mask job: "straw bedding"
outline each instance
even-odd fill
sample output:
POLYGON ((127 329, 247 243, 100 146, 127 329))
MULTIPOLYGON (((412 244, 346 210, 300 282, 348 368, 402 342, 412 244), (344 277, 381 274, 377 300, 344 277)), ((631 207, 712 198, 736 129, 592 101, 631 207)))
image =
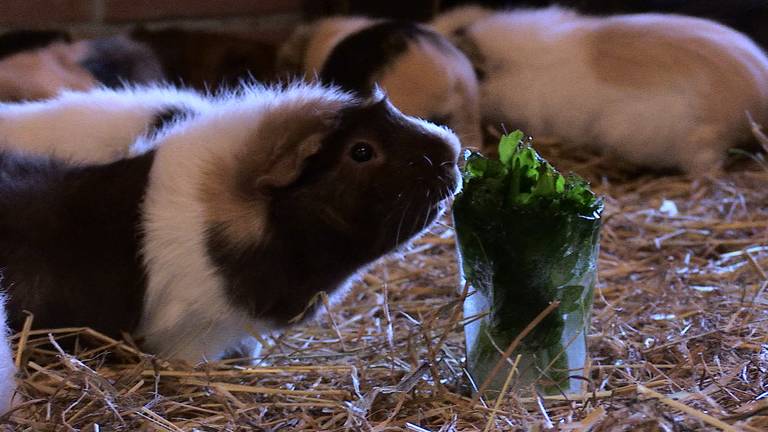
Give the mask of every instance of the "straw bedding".
POLYGON ((236 360, 189 366, 139 353, 132 341, 114 341, 87 329, 24 331, 14 337, 24 402, 4 420, 9 430, 51 431, 56 430, 159 430, 163 431, 274 430, 330 431, 336 430, 407 431, 521 430, 607 431, 768 430, 768 173, 768 164, 743 160, 723 175, 695 180, 676 175, 640 174, 619 170, 610 159, 566 150, 557 144, 539 142, 540 148, 558 167, 585 175, 607 202, 593 321, 590 333, 591 365, 583 374, 589 393, 543 398, 513 391, 499 400, 472 400, 462 365, 464 349, 460 293, 452 231, 447 221, 436 225, 408 251, 381 264, 363 278, 344 301, 333 306, 321 298, 329 310, 314 322, 264 341, 263 360, 255 367, 236 360), (58 342, 77 340, 74 356, 59 350, 58 342))

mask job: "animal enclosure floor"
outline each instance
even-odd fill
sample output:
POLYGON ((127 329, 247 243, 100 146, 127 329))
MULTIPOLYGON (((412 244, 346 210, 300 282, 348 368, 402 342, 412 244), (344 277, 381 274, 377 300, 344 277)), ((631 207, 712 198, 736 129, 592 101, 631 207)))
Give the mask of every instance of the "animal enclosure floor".
POLYGON ((540 143, 538 149, 563 171, 573 170, 591 180, 595 190, 607 198, 592 326, 589 337, 591 365, 584 375, 590 392, 578 396, 534 397, 527 390, 509 393, 500 401, 474 401, 464 393, 467 386, 462 367, 464 347, 453 233, 447 221, 435 225, 429 235, 415 242, 410 250, 377 266, 343 300, 313 322, 265 342, 260 365, 248 368, 231 361, 193 367, 140 354, 129 342, 112 341, 87 329, 23 332, 14 338, 14 350, 20 349, 22 405, 6 419, 11 430, 102 430, 217 431, 221 430, 380 431, 441 431, 526 430, 601 431, 768 430, 768 167, 743 161, 723 175, 694 180, 677 175, 635 174, 615 169, 611 160, 582 153, 577 157, 558 144, 540 143), (76 355, 62 355, 50 341, 76 337, 82 343, 76 355))

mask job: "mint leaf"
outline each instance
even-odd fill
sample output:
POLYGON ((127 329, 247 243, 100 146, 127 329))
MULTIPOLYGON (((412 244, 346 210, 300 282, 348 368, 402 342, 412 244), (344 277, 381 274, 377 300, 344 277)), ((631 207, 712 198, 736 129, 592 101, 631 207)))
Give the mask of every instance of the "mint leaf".
POLYGON ((503 164, 508 166, 510 161, 516 150, 519 144, 522 140, 524 136, 524 132, 517 130, 509 134, 503 136, 499 144, 499 159, 503 164))
POLYGON ((493 187, 495 191, 506 184, 506 192, 499 191, 503 197, 504 206, 528 206, 535 205, 547 207, 553 210, 570 210, 592 218, 602 207, 602 202, 591 192, 588 182, 573 174, 564 177, 547 161, 540 156, 529 142, 523 142, 524 133, 517 130, 502 137, 498 147, 499 159, 488 158, 478 153, 472 153, 465 157, 467 161, 464 170, 464 182, 482 182, 495 179, 493 187))

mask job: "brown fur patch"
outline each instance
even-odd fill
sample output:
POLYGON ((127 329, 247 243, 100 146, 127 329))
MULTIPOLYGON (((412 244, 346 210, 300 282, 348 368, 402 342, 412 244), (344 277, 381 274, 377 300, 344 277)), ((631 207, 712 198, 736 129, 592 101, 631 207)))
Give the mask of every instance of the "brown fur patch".
POLYGON ((679 82, 703 67, 710 67, 708 59, 706 55, 693 49, 683 38, 651 29, 632 27, 620 23, 603 26, 594 32, 590 40, 590 58, 593 71, 598 79, 617 86, 641 89, 652 89, 679 82))
POLYGON ((262 238, 266 230, 267 204, 266 198, 260 199, 249 198, 239 192, 233 173, 236 167, 232 162, 221 159, 209 161, 209 168, 203 174, 201 188, 201 197, 205 206, 205 220, 206 226, 222 226, 222 231, 233 244, 243 244, 252 243, 257 239, 262 238))
POLYGON ((206 211, 206 224, 220 226, 224 234, 234 244, 254 244, 266 233, 268 208, 271 190, 292 184, 301 173, 306 159, 319 151, 322 139, 334 125, 337 114, 345 106, 340 100, 324 104, 308 100, 272 110, 264 114, 252 136, 236 154, 211 160, 204 174, 201 186, 201 195, 206 211))
POLYGON ((765 76, 755 76, 747 64, 753 60, 738 43, 729 43, 734 37, 733 32, 716 24, 694 19, 669 18, 658 22, 634 23, 617 18, 608 20, 593 31, 588 40, 590 65, 597 79, 615 86, 642 91, 672 92, 678 89, 694 90, 701 98, 714 103, 704 103, 696 107, 702 111, 702 117, 715 116, 719 118, 735 113, 742 114, 746 110, 760 106, 760 96, 764 91, 765 76))
POLYGON ((477 146, 480 142, 480 108, 478 84, 470 62, 459 51, 452 47, 443 47, 427 41, 419 41, 416 49, 410 49, 390 68, 386 70, 380 83, 387 93, 391 102, 405 114, 428 119, 443 115, 451 119, 448 125, 459 135, 464 146, 477 146))
POLYGON ((719 82, 741 81, 732 77, 737 74, 747 81, 744 85, 752 84, 752 76, 746 69, 744 64, 736 59, 734 54, 714 41, 714 37, 702 37, 699 30, 694 27, 687 32, 685 26, 672 28, 670 24, 639 25, 610 21, 594 31, 590 39, 590 59, 593 70, 598 78, 615 85, 640 89, 648 89, 675 83, 686 82, 696 74, 711 73, 713 78, 722 78, 719 82))

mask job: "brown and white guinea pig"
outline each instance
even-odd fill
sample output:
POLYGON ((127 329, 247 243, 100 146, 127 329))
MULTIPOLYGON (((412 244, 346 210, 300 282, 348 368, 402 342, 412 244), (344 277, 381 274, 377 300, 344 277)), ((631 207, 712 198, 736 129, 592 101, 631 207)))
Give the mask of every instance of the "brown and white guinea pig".
POLYGON ((9 101, 38 100, 51 98, 63 90, 85 90, 101 85, 116 87, 129 83, 137 84, 163 81, 162 68, 151 50, 139 43, 122 36, 83 40, 72 42, 66 33, 51 31, 14 31, 0 35, 0 100, 9 101))
POLYGON ((448 40, 424 25, 404 21, 380 20, 361 17, 330 17, 298 28, 278 53, 278 70, 302 73, 308 81, 316 78, 362 95, 370 94, 377 83, 383 88, 394 105, 407 114, 450 127, 459 135, 464 145, 477 147, 481 144, 478 87, 471 63, 448 40))
POLYGON ((4 296, 0 294, 0 416, 10 409, 16 385, 15 380, 15 366, 11 351, 11 347, 9 341, 9 333, 4 306, 4 296))
POLYGON ((592 17, 557 7, 494 12, 476 7, 452 11, 436 19, 433 25, 466 52, 480 71, 481 102, 484 121, 527 130, 529 134, 559 137, 569 143, 597 146, 631 163, 656 168, 678 168, 691 173, 703 173, 719 168, 727 149, 749 138, 749 127, 745 111, 757 119, 768 119, 768 58, 750 39, 735 30, 708 20, 675 15, 645 14, 592 17))
POLYGON ((164 129, 209 110, 220 98, 206 97, 197 92, 162 86, 149 86, 112 89, 100 87, 84 92, 64 91, 52 99, 21 103, 0 103, 0 150, 12 150, 35 155, 51 156, 73 162, 105 163, 139 153, 154 145, 157 137, 164 129))
POLYGON ((310 317, 315 307, 308 304, 319 292, 340 295, 361 270, 422 232, 439 215, 458 186, 458 138, 447 129, 403 114, 379 94, 368 100, 315 84, 295 84, 280 88, 248 87, 210 102, 211 108, 165 130, 153 150, 107 164, 71 164, 55 159, 0 151, 0 262, 11 328, 21 327, 25 309, 35 314, 35 327, 88 326, 115 337, 129 331, 150 352, 191 361, 219 358, 230 350, 256 347, 248 329, 265 332, 283 329, 308 308, 310 317))

